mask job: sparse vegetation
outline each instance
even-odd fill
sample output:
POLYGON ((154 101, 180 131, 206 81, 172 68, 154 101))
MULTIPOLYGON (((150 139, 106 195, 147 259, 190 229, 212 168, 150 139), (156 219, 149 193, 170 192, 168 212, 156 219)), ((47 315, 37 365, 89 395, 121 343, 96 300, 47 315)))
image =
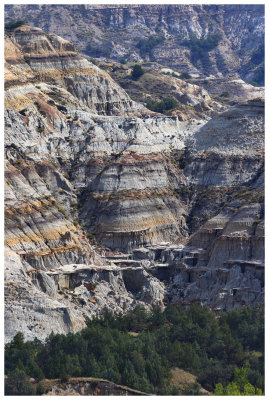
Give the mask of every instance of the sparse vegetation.
POLYGON ((90 60, 91 63, 97 66, 98 65, 98 61, 96 59, 92 58, 90 60))
POLYGON ((54 92, 48 92, 50 93, 45 93, 50 97, 56 102, 62 105, 62 106, 66 105, 66 101, 63 99, 61 97, 58 93, 54 92))
POLYGON ((200 385, 196 382, 194 383, 193 383, 187 386, 185 390, 185 395, 189 396, 202 395, 202 393, 200 391, 200 385))
POLYGON ((262 43, 252 54, 250 61, 245 65, 243 69, 245 73, 253 69, 253 74, 251 80, 248 82, 254 86, 264 86, 264 43, 262 43))
POLYGON ((18 27, 19 27, 26 24, 25 21, 21 20, 17 20, 19 21, 10 22, 6 24, 5 25, 5 30, 10 31, 12 31, 18 27))
POLYGON ((254 72, 253 76, 249 83, 256 87, 263 86, 264 86, 264 73, 265 75, 264 68, 264 64, 259 68, 257 68, 254 72))

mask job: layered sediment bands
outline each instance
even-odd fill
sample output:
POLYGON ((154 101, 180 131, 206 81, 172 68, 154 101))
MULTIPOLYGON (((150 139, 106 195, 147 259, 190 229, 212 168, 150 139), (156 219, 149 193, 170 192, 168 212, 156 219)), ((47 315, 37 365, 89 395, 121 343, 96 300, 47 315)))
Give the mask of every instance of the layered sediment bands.
POLYGON ((80 229, 74 226, 73 221, 68 210, 75 195, 71 193, 71 184, 52 166, 27 163, 17 159, 16 167, 6 162, 5 186, 6 190, 5 197, 6 201, 5 206, 6 233, 5 240, 7 246, 25 259, 34 267, 44 269, 70 262, 85 262, 93 260, 96 256, 92 250, 80 229), (65 208, 52 195, 57 192, 56 198, 59 198, 59 189, 65 193, 65 208), (37 170, 50 172, 39 176, 37 170))
MULTIPOLYGON (((5 264, 5 340, 10 341, 13 337, 15 332, 22 331, 27 339, 33 339, 38 336, 40 340, 44 340, 52 330, 56 333, 65 333, 81 330, 85 325, 84 318, 80 315, 75 313, 72 309, 53 297, 51 291, 46 294, 33 284, 27 272, 31 270, 29 264, 22 262, 19 255, 8 249, 5 254, 6 259, 5 264)), ((52 280, 51 285, 54 285, 52 280)))
POLYGON ((179 301, 186 305, 196 302, 207 304, 216 309, 229 309, 249 304, 264 302, 264 234, 263 230, 264 210, 263 202, 264 142, 264 104, 261 100, 251 100, 233 107, 214 118, 197 130, 187 143, 187 149, 184 155, 184 174, 191 184, 191 210, 188 221, 195 231, 178 255, 169 262, 175 269, 168 295, 168 301, 179 301))
POLYGON ((211 96, 220 96, 224 93, 228 93, 235 102, 244 102, 248 99, 254 99, 263 96, 264 87, 255 87, 241 79, 236 79, 214 78, 207 78, 206 82, 202 79, 194 79, 190 81, 193 84, 204 87, 205 86, 207 93, 211 96))
MULTIPOLYGON (((262 221, 264 213, 263 206, 259 204, 242 205, 237 202, 224 209, 221 213, 207 222, 195 233, 190 238, 188 245, 194 248, 198 246, 206 251, 208 259, 206 265, 213 268, 217 265, 223 265, 226 261, 237 260, 251 260, 264 263, 264 254, 263 249, 255 245, 261 240, 262 243, 264 233, 262 229, 262 221), (257 251, 253 252, 255 246, 257 251)), ((199 256, 197 265, 205 265, 204 254, 199 262, 199 256)))
POLYGON ((39 268, 32 268, 26 260, 22 261, 20 256, 7 248, 6 254, 5 283, 5 311, 6 315, 5 334, 5 340, 9 341, 14 337, 14 332, 23 331, 26 340, 32 340, 38 336, 40 340, 45 340, 52 330, 56 333, 62 333, 75 332, 85 327, 85 317, 100 315, 107 309, 115 313, 123 313, 140 305, 149 310, 154 303, 163 306, 163 302, 165 289, 163 284, 140 266, 132 267, 118 268, 114 265, 108 266, 93 264, 71 264, 58 267, 54 262, 54 267, 42 272, 39 268))
POLYGON ((210 255, 208 266, 213 267, 217 264, 219 259, 221 258, 223 263, 233 260, 251 260, 256 262, 264 263, 264 249, 258 243, 262 244, 264 237, 261 223, 264 213, 262 205, 258 204, 253 204, 251 205, 241 207, 230 219, 222 232, 221 236, 216 241, 210 255), (257 225, 260 225, 259 229, 257 231, 257 225))
POLYGON ((194 142, 193 150, 200 152, 214 152, 222 154, 237 155, 257 155, 264 150, 264 100, 261 98, 257 99, 249 100, 245 103, 241 103, 234 106, 223 112, 216 117, 207 122, 201 129, 196 132, 193 138, 194 142))
POLYGON ((185 162, 184 175, 194 184, 204 186, 225 186, 229 187, 249 183, 262 174, 264 167, 264 100, 261 98, 238 104, 230 108, 209 121, 198 130, 194 134, 189 140, 187 155, 185 162))
POLYGON ((24 25, 9 35, 11 40, 7 39, 6 64, 7 68, 6 85, 7 88, 23 83, 27 80, 34 83, 43 82, 47 82, 64 88, 78 99, 81 103, 85 105, 95 112, 106 115, 128 113, 133 113, 139 106, 134 103, 122 89, 113 82, 108 74, 78 55, 73 45, 69 42, 55 35, 49 35, 45 33, 40 29, 24 25))
POLYGON ((187 165, 184 170, 184 173, 189 179, 192 184, 200 185, 201 187, 208 186, 221 186, 226 187, 242 185, 249 182, 257 177, 263 171, 264 163, 264 159, 263 154, 241 156, 241 154, 235 155, 228 155, 223 152, 220 154, 215 152, 205 153, 197 155, 195 154, 190 156, 187 160, 187 165))
MULTIPOLYGON (((8 40, 7 62, 14 67, 19 68, 23 65, 35 75, 41 71, 56 70, 51 79, 43 75, 38 77, 38 85, 22 84, 7 87, 6 96, 6 155, 8 160, 19 169, 22 176, 16 179, 30 186, 29 194, 33 188, 45 187, 44 196, 53 195, 57 202, 65 201, 63 206, 58 204, 57 209, 62 209, 65 219, 70 215, 72 203, 76 208, 77 197, 74 189, 84 188, 89 195, 83 206, 81 215, 85 225, 90 223, 89 232, 96 232, 101 240, 115 248, 126 249, 141 244, 152 243, 163 239, 167 240, 180 234, 186 235, 187 230, 185 224, 184 216, 186 209, 173 192, 174 187, 185 184, 182 173, 169 161, 169 154, 165 159, 160 156, 160 152, 168 152, 172 149, 182 150, 185 138, 198 127, 185 122, 181 122, 175 117, 166 118, 161 116, 131 117, 98 116, 92 112, 98 112, 95 106, 90 109, 80 102, 81 98, 77 92, 70 94, 64 80, 72 69, 73 58, 78 63, 85 63, 98 81, 103 72, 92 66, 86 61, 74 56, 74 48, 63 40, 52 35, 48 35, 37 29, 25 26, 16 29, 8 40), (95 199, 95 194, 103 194, 110 193, 111 201, 104 199, 95 199), (62 52, 65 57, 68 52, 72 53, 68 59, 61 60, 62 52), (107 217, 104 208, 114 209, 107 217), (92 216, 99 214, 98 220, 93 223, 92 216), (165 191, 159 190, 160 184, 165 191), (53 62, 51 56, 58 60, 53 62), (165 192, 165 200, 161 199, 165 192), (173 188, 167 193, 169 187, 173 188)), ((80 72, 83 79, 83 90, 88 90, 87 72, 83 68, 80 72)), ((102 89, 96 80, 91 87, 98 89, 99 99, 102 103, 102 89)), ((123 91, 109 78, 114 91, 123 91)), ((111 88, 106 87, 104 92, 107 97, 111 88)), ((76 77, 73 84, 80 82, 76 77)), ((59 243, 55 248, 62 248, 59 243)), ((45 251, 42 247, 39 252, 45 251)), ((90 98, 95 97, 90 93, 90 98)), ((134 108, 139 109, 134 103, 134 108)))
POLYGON ((54 35, 46 34, 38 29, 22 26, 7 37, 5 136, 6 231, 7 258, 6 267, 6 295, 7 341, 19 330, 23 330, 28 341, 38 335, 42 340, 52 331, 62 333, 77 331, 85 326, 85 317, 102 313, 106 307, 115 313, 123 313, 139 304, 149 309, 154 304, 164 305, 166 300, 188 304, 193 301, 199 301, 217 308, 228 308, 262 301, 263 285, 263 100, 258 99, 237 105, 211 119, 181 121, 175 116, 170 117, 150 112, 133 102, 127 95, 107 74, 79 56, 71 44, 54 35), (147 245, 151 250, 140 251, 140 260, 132 260, 132 249, 147 245), (170 283, 166 287, 159 279, 170 283), (168 245, 173 241, 174 247, 168 245))
POLYGON ((262 204, 243 205, 235 202, 225 209, 218 215, 211 219, 192 235, 185 249, 171 262, 175 269, 170 289, 170 295, 173 300, 180 299, 185 304, 189 304, 194 301, 209 305, 214 308, 227 310, 237 306, 260 303, 264 301, 264 241, 263 222, 264 210, 262 204))
POLYGON ((123 250, 129 250, 134 247, 141 246, 181 236, 187 236, 187 229, 185 218, 188 209, 179 199, 173 189, 181 185, 184 186, 185 180, 183 176, 171 162, 169 158, 159 154, 143 155, 138 156, 130 154, 120 157, 103 169, 85 190, 81 198, 83 204, 82 208, 81 217, 89 223, 89 232, 95 234, 106 246, 123 250))

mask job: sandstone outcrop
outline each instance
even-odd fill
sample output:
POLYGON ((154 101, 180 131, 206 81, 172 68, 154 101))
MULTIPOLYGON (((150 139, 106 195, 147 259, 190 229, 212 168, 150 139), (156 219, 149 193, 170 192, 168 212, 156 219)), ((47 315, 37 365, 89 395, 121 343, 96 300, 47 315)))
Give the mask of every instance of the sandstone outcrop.
POLYGON ((229 102, 244 102, 247 100, 254 99, 259 97, 263 97, 263 93, 264 91, 263 87, 256 87, 248 83, 241 79, 224 78, 208 77, 205 79, 192 79, 188 82, 195 85, 201 86, 207 91, 208 95, 219 101, 224 99, 229 102))
MULTIPOLYGON (((36 279, 32 281, 31 276, 33 269, 30 265, 22 262, 19 255, 7 249, 5 263, 5 341, 10 341, 16 332, 23 331, 26 340, 32 340, 37 336, 41 341, 45 339, 51 331, 58 333, 66 333, 73 331, 81 330, 85 325, 84 318, 76 314, 68 307, 59 300, 55 298, 55 291, 54 282, 46 275, 46 282, 36 284, 36 279)), ((43 272, 37 272, 40 276, 43 272)))
POLYGON ((163 256, 165 262, 168 255, 168 262, 175 269, 170 275, 170 285, 168 291, 170 300, 175 302, 179 301, 186 305, 196 301, 202 304, 207 304, 217 310, 222 309, 227 310, 245 305, 252 305, 264 302, 264 255, 263 208, 260 204, 242 205, 238 202, 224 208, 217 216, 207 222, 191 236, 186 246, 180 252, 180 249, 171 250, 171 255, 168 250, 163 256))
POLYGON ((7 248, 6 252, 5 285, 5 340, 9 341, 14 337, 14 332, 23 331, 26 340, 32 340, 36 337, 43 341, 52 332, 57 333, 65 333, 78 331, 85 327, 85 318, 100 315, 107 309, 115 313, 123 313, 142 304, 148 311, 153 304, 163 306, 165 289, 164 284, 141 266, 132 266, 123 267, 81 264, 63 265, 59 268, 55 267, 43 271, 38 268, 32 268, 30 264, 21 260, 20 256, 7 248))

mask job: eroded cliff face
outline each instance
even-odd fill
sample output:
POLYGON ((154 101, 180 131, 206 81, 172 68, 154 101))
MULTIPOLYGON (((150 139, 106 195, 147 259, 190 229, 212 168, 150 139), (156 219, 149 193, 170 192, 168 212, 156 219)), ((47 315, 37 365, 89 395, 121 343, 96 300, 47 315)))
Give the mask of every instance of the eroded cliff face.
MULTIPOLYGON (((94 112, 101 114, 118 114, 132 112, 133 103, 123 90, 119 87, 115 88, 114 84, 109 75, 84 59, 80 57, 71 43, 55 35, 49 35, 37 28, 31 28, 27 24, 12 32, 6 42, 5 58, 7 66, 6 88, 14 87, 24 82, 30 83, 47 82, 62 88, 75 97, 76 101, 80 100, 80 105, 86 105, 94 112)), ((31 100, 42 101, 42 99, 34 98, 37 93, 33 92, 31 100)), ((53 88, 49 94, 53 97, 53 88)), ((42 108, 42 103, 38 105, 42 108)))
POLYGON ((61 36, 74 43, 83 51, 94 57, 106 57, 116 61, 124 58, 128 61, 135 61, 150 60, 174 68, 180 72, 187 72, 199 75, 241 76, 250 80, 258 78, 259 84, 263 84, 263 62, 262 49, 264 45, 264 5, 168 5, 161 4, 157 5, 6 5, 5 12, 7 20, 25 19, 29 23, 61 36), (212 35, 219 35, 221 39, 215 48, 206 51, 198 57, 184 42, 194 36, 199 39, 212 35), (152 36, 162 36, 166 39, 150 50, 142 53, 137 46, 139 41, 152 36))
POLYGON ((73 45, 55 35, 46 34, 39 29, 24 25, 6 36, 5 150, 6 224, 6 340, 10 340, 18 330, 22 330, 28 340, 37 336, 44 340, 50 331, 59 332, 77 331, 85 325, 85 317, 102 313, 106 307, 115 312, 124 312, 140 303, 149 309, 154 303, 164 306, 167 301, 181 301, 185 304, 195 301, 226 309, 262 301, 263 241, 263 157, 264 103, 262 97, 236 105, 210 119, 180 121, 178 117, 153 113, 131 99, 127 94, 108 74, 78 55, 73 45), (148 247, 137 262, 135 248, 148 247))
POLYGON ((264 213, 263 206, 257 203, 244 205, 240 200, 232 202, 217 215, 209 220, 191 236, 187 244, 183 248, 174 246, 162 251, 159 262, 165 262, 173 269, 170 273, 170 280, 168 284, 166 301, 179 302, 188 305, 195 301, 201 304, 207 304, 216 310, 229 310, 235 307, 258 304, 264 302, 264 213))

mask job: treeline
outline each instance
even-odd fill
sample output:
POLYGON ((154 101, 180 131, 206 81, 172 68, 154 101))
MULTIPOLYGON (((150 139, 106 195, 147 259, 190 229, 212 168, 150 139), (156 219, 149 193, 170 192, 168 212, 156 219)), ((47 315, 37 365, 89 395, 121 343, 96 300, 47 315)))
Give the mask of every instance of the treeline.
POLYGON ((106 310, 101 317, 87 320, 87 327, 77 334, 70 333, 66 335, 51 334, 43 344, 37 339, 25 343, 22 333, 17 333, 12 342, 5 347, 6 394, 25 394, 29 393, 29 377, 34 377, 38 382, 44 378, 60 378, 65 381, 72 377, 93 377, 102 378, 146 392, 161 395, 178 394, 178 390, 170 385, 171 367, 178 367, 190 372, 198 377, 198 382, 206 389, 217 394, 228 392, 260 394, 264 389, 264 309, 260 307, 248 307, 217 315, 208 308, 192 305, 187 309, 169 304, 163 312, 157 306, 148 314, 141 306, 125 315, 114 316, 106 310), (18 393, 18 376, 25 378, 21 391, 18 393))

